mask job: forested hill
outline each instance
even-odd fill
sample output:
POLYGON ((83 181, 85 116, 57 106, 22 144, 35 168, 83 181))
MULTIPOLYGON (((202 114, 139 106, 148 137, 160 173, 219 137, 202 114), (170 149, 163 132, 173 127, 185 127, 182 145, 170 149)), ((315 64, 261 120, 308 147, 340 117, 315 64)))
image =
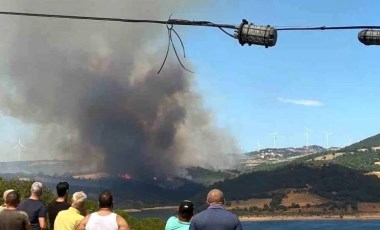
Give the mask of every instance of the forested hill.
POLYGON ((370 148, 375 147, 379 147, 380 145, 380 134, 378 134, 371 137, 370 137, 358 142, 344 148, 343 150, 348 151, 355 151, 359 149, 370 148))
MULTIPOLYGON (((380 202, 380 180, 374 176, 365 176, 362 172, 337 165, 322 165, 317 167, 308 165, 290 165, 270 171, 263 171, 247 173, 235 178, 215 183, 211 188, 219 188, 224 191, 226 195, 226 199, 233 200, 244 200, 252 198, 271 198, 270 192, 277 190, 288 188, 302 188, 309 189, 309 191, 322 197, 334 200, 352 200, 366 202, 380 202)), ((198 194, 197 198, 203 199, 206 194, 198 194)))

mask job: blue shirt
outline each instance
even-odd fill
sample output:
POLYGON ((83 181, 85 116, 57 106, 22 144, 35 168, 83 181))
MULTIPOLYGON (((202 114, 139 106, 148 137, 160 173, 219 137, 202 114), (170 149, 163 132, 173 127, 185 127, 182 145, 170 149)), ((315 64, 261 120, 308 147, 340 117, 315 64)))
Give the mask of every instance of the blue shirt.
POLYGON ((197 214, 191 219, 190 226, 189 230, 242 230, 241 223, 236 215, 224 209, 224 207, 220 205, 211 205, 205 210, 197 214))
POLYGON ((177 217, 173 216, 168 219, 168 220, 165 227, 165 230, 188 230, 189 228, 190 223, 188 222, 184 222, 180 221, 177 217))
POLYGON ((33 230, 40 230, 40 227, 38 218, 42 217, 46 218, 46 210, 45 206, 41 201, 37 200, 29 199, 27 199, 21 203, 18 207, 17 209, 23 211, 27 213, 29 217, 29 220, 31 224, 33 230))

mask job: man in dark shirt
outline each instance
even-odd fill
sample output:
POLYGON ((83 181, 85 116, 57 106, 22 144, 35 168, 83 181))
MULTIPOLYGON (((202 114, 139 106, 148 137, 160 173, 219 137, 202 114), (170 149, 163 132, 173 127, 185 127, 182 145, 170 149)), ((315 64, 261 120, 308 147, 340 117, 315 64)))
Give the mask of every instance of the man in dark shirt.
POLYGON ((207 209, 197 214, 192 218, 190 222, 190 226, 189 230, 243 230, 240 222, 236 215, 224 209, 223 205, 225 201, 224 199, 223 192, 217 189, 213 189, 208 193, 207 198, 207 203, 209 206, 207 209))
POLYGON ((7 194, 5 201, 6 199, 6 206, 4 210, 0 211, 0 229, 3 230, 29 230, 32 228, 31 227, 28 216, 25 212, 17 210, 17 207, 20 202, 20 197, 18 193, 14 191, 12 191, 7 194))
POLYGON ((27 213, 33 230, 45 230, 46 228, 46 210, 45 206, 40 200, 40 198, 42 194, 42 190, 43 186, 41 182, 34 182, 31 187, 31 196, 27 199, 22 202, 18 207, 18 209, 27 213))
POLYGON ((54 222, 58 213, 63 210, 67 210, 71 205, 67 202, 67 199, 69 191, 69 183, 67 182, 59 182, 56 186, 57 196, 58 196, 56 200, 48 204, 47 209, 50 229, 53 230, 54 228, 54 222))

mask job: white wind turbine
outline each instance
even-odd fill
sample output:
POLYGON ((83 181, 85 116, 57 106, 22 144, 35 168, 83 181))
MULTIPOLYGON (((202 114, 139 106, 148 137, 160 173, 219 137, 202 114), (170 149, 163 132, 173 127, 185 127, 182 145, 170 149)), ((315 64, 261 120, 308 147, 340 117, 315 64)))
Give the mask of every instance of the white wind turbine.
POLYGON ((21 142, 20 137, 18 143, 18 144, 14 147, 18 149, 18 156, 20 162, 21 160, 21 149, 24 148, 25 148, 25 146, 21 144, 21 142))
POLYGON ((260 140, 257 140, 257 151, 260 151, 261 147, 260 140))
POLYGON ((273 142, 273 148, 275 149, 277 145, 275 144, 277 144, 277 140, 279 136, 277 131, 273 133, 272 132, 273 142))
POLYGON ((277 130, 276 132, 275 132, 271 135, 273 135, 273 147, 275 150, 276 146, 276 145, 278 134, 277 130))
POLYGON ((309 129, 307 127, 305 131, 306 139, 306 150, 304 151, 308 152, 309 147, 309 143, 310 133, 313 131, 309 129))
POLYGON ((326 149, 330 148, 329 147, 329 138, 333 133, 325 131, 325 137, 326 145, 326 149))

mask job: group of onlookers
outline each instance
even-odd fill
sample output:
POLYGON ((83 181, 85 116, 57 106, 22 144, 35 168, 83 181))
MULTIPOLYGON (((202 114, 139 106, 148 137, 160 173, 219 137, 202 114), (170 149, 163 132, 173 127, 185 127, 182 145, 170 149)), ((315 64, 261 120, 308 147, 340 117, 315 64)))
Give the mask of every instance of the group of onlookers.
MULTIPOLYGON (((111 192, 102 192, 99 196, 98 202, 99 206, 99 211, 87 215, 85 208, 85 203, 88 196, 82 191, 75 192, 72 196, 71 204, 68 203, 69 185, 67 182, 59 182, 56 187, 58 198, 46 206, 40 201, 43 185, 39 182, 34 182, 30 188, 31 196, 20 203, 20 196, 18 192, 11 189, 5 191, 3 195, 4 203, 0 208, 0 230, 43 230, 47 229, 47 225, 46 216, 48 216, 50 230, 130 230, 126 221, 120 216, 113 212, 113 198, 111 192)), ((177 216, 173 216, 168 219, 166 223, 165 230, 241 230, 242 226, 237 216, 224 208, 225 199, 222 191, 213 188, 207 195, 207 209, 195 215, 194 205, 190 200, 185 200, 179 204, 177 211, 177 216)))
POLYGON ((46 216, 48 216, 50 230, 126 230, 130 230, 129 226, 123 218, 112 211, 113 207, 113 198, 111 192, 102 192, 99 196, 99 210, 86 216, 85 203, 88 196, 82 191, 76 192, 72 195, 71 204, 67 202, 69 191, 69 184, 66 182, 61 182, 57 184, 56 188, 58 196, 56 200, 50 203, 46 206, 40 201, 43 185, 39 181, 32 184, 30 191, 32 195, 20 203, 20 197, 19 193, 11 189, 5 191, 3 195, 4 203, 0 209, 0 230, 47 230, 47 225, 46 216))
POLYGON ((225 200, 224 197, 223 192, 217 189, 213 189, 208 192, 207 198, 207 202, 208 208, 205 210, 195 215, 194 214, 194 206, 192 202, 187 200, 181 202, 177 210, 177 216, 173 216, 168 219, 166 223, 165 230, 242 230, 241 223, 236 215, 228 211, 224 207, 225 200))

